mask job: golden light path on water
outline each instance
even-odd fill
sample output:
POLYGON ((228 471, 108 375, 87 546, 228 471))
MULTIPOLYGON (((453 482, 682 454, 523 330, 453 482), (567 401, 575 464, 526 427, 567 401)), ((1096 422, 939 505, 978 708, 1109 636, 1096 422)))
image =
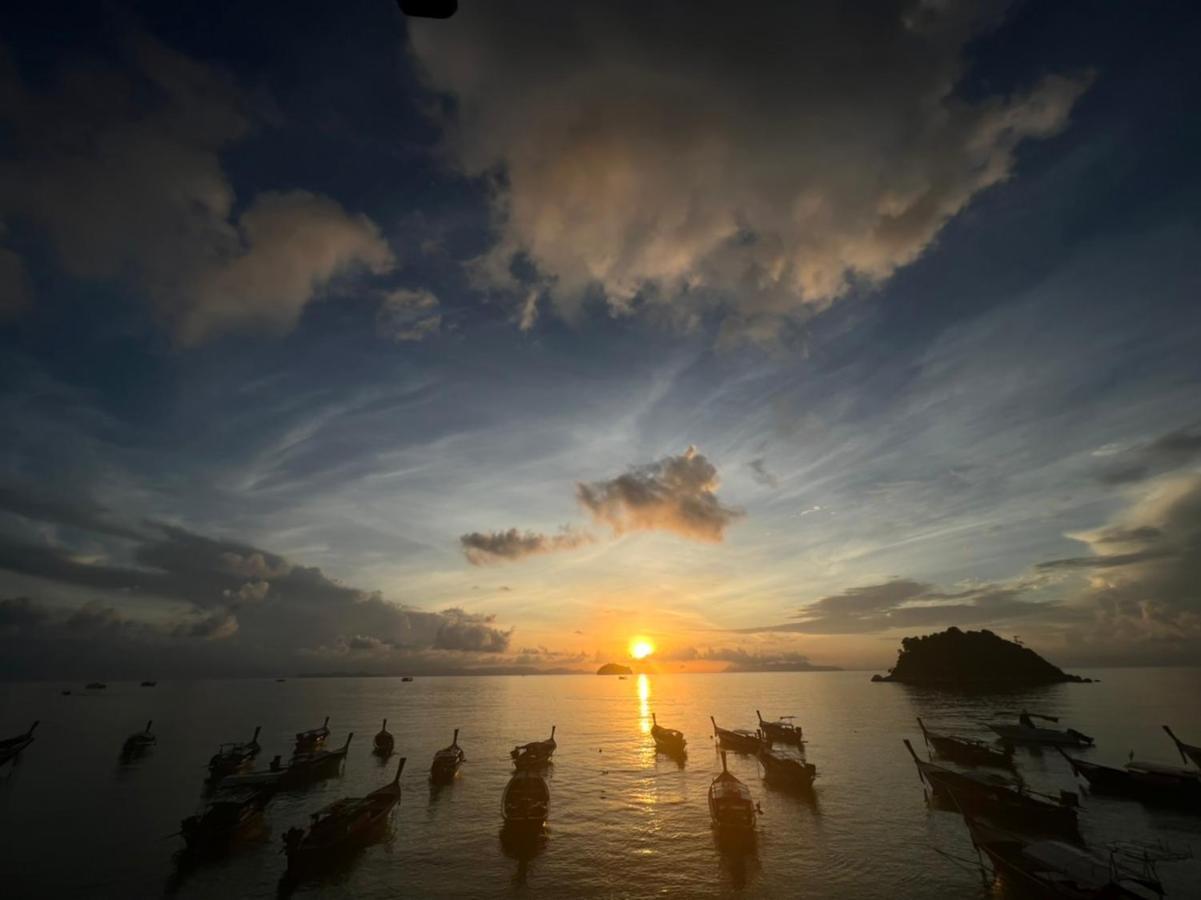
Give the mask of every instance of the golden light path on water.
POLYGON ((649 734, 651 726, 651 716, 649 704, 650 692, 650 682, 648 677, 644 672, 638 675, 637 686, 638 696, 640 703, 639 711, 641 719, 640 726, 643 734, 649 734))

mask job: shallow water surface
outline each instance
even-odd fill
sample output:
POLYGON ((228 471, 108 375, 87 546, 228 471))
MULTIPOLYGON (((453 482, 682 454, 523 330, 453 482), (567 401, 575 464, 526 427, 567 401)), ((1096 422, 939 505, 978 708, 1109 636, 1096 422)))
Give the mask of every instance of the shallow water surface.
MULTIPOLYGON (((390 779, 396 759, 382 766, 370 753, 372 737, 387 716, 398 754, 407 756, 402 800, 381 840, 321 880, 300 884, 295 897, 583 897, 712 896, 884 898, 986 897, 978 871, 937 854, 934 847, 968 860, 973 850, 958 816, 930 810, 902 737, 922 748, 915 720, 986 736, 982 723, 1026 705, 1098 738, 1088 758, 1120 765, 1134 748, 1140 758, 1180 762, 1160 726, 1168 722, 1184 740, 1201 744, 1201 668, 1087 671, 1102 683, 1058 686, 1010 698, 972 698, 870 682, 864 672, 641 676, 624 679, 590 676, 381 679, 316 679, 161 682, 153 689, 115 682, 102 692, 84 692, 78 684, 0 684, 0 734, 8 736, 40 718, 37 740, 14 767, 0 770, 0 869, 11 897, 89 896, 274 897, 284 865, 280 837, 289 826, 306 824, 309 813, 340 796, 364 794, 390 779), (260 767, 278 752, 287 757, 294 732, 317 726, 330 714, 331 747, 356 733, 343 774, 299 791, 279 795, 268 809, 263 835, 221 859, 180 873, 174 861, 180 819, 200 808, 206 761, 221 741, 246 740, 262 724, 260 767), (768 718, 795 713, 819 773, 814 799, 800 799, 764 786, 755 759, 730 754, 730 766, 762 804, 755 847, 745 854, 725 852, 715 844, 706 809, 706 787, 720 767, 710 736, 709 714, 723 726, 754 728, 756 707, 768 718), (559 747, 548 776, 552 797, 547 839, 531 850, 508 847, 500 838, 500 796, 511 769, 506 752, 516 743, 544 738, 555 723, 559 747), (454 785, 433 791, 426 780, 433 752, 449 742, 456 726, 468 759, 454 785), (649 732, 653 710, 663 725, 684 730, 690 751, 684 766, 655 754, 649 732), (133 764, 118 761, 122 741, 152 718, 159 745, 133 764)), ((1161 839, 1201 856, 1201 818, 1082 793, 1082 829, 1091 843, 1134 838, 1161 839)), ((1059 754, 1018 751, 1019 766, 1031 786, 1053 790, 1073 787, 1073 778, 1059 754)), ((1201 858, 1160 866, 1171 897, 1201 897, 1201 858)))

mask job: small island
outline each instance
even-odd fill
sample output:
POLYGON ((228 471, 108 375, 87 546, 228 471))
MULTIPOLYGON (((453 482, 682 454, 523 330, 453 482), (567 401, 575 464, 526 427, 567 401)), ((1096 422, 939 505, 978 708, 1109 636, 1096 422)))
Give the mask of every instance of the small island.
POLYGON ((896 682, 909 685, 981 691, 1019 689, 1062 683, 1088 683, 1092 680, 1068 674, 1020 643, 1008 641, 987 630, 965 632, 954 626, 943 632, 919 637, 904 637, 897 662, 887 676, 873 675, 873 682, 896 682))
POLYGON ((629 667, 614 663, 608 663, 598 668, 597 675, 633 675, 633 670, 629 667))

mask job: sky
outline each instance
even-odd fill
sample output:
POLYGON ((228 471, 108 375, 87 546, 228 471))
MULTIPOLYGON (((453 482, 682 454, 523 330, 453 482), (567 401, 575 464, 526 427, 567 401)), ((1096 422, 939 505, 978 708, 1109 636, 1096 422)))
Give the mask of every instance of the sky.
POLYGON ((819 2, 740 9, 725 3, 462 3, 451 20, 407 19, 386 0, 322 4, 31 4, 3 13, 0 64, 0 678, 594 670, 646 637, 660 670, 709 671, 790 663, 884 670, 903 637, 956 625, 1015 636, 1064 666, 1189 664, 1201 659, 1201 86, 1195 61, 1201 26, 1185 4, 819 2))

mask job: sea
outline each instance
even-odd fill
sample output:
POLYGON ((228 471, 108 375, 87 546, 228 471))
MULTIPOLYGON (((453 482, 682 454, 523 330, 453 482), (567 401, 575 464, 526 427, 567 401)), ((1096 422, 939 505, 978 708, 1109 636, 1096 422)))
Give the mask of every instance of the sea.
MULTIPOLYGON (((865 672, 468 677, 269 679, 111 683, 101 692, 66 683, 0 683, 0 737, 15 734, 40 719, 36 742, 0 773, 0 895, 6 898, 107 897, 278 897, 285 864, 280 836, 340 796, 361 796, 391 779, 400 755, 406 757, 402 799, 376 843, 289 891, 296 897, 640 898, 644 897, 979 898, 1000 896, 984 879, 960 816, 931 808, 903 738, 924 754, 916 716, 933 728, 989 738, 985 723, 1013 717, 1025 707, 1097 738, 1086 758, 1119 766, 1130 756, 1181 765, 1164 723, 1189 743, 1201 744, 1201 668, 1082 670, 1097 683, 1059 685, 1019 694, 981 697, 870 682, 865 672), (226 855, 200 864, 180 864, 179 822, 203 807, 206 762, 221 742, 248 740, 261 725, 259 767, 277 753, 289 757, 294 733, 317 726, 329 715, 332 747, 355 733, 342 774, 274 798, 259 829, 226 855), (748 785, 761 808, 754 844, 732 850, 714 839, 706 804, 707 788, 720 767, 709 717, 728 728, 755 728, 757 708, 768 719, 795 715, 818 775, 812 797, 797 797, 764 784, 756 759, 729 754, 729 768, 748 785), (547 775, 552 798, 545 838, 516 849, 501 837, 501 794, 512 770, 508 754, 513 745, 547 737, 555 724, 558 747, 547 775), (432 754, 449 743, 456 727, 467 758, 455 783, 437 790, 427 782, 432 754), (689 754, 682 764, 654 752, 651 713, 687 737, 689 754), (120 760, 121 743, 149 720, 157 746, 133 762, 120 760), (383 764, 371 754, 372 738, 386 717, 398 756, 383 764)), ((1201 898, 1201 810, 1172 812, 1087 792, 1057 752, 1018 750, 1018 767, 1028 785, 1051 792, 1079 790, 1083 837, 1103 854, 1114 841, 1155 843, 1193 858, 1159 864, 1168 897, 1201 898)))

